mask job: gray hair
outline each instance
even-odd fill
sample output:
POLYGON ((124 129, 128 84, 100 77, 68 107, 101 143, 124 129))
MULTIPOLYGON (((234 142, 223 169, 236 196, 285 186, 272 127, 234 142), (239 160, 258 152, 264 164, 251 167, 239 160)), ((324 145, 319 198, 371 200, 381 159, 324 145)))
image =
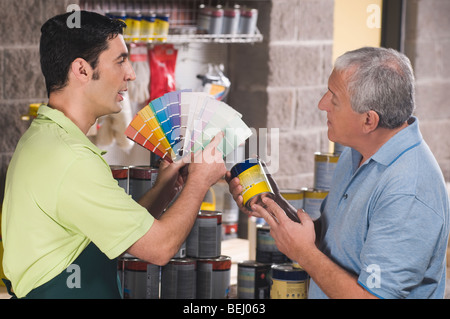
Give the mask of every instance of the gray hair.
POLYGON ((414 111, 415 107, 415 99, 414 76, 410 60, 403 54, 392 49, 368 47, 347 52, 338 58, 335 63, 335 71, 350 71, 348 90, 352 107, 355 112, 362 113, 372 110, 378 113, 380 118, 379 127, 389 128, 392 129, 398 127, 408 120, 414 111))

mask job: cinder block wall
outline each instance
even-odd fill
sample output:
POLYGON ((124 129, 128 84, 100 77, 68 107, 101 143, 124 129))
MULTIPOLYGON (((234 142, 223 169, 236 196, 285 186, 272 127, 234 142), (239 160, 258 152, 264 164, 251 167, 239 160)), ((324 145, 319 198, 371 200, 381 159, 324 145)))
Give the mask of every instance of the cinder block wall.
POLYGON ((0 11, 4 13, 0 23, 0 159, 0 204, 3 200, 4 182, 7 168, 17 143, 20 137, 28 127, 29 123, 21 120, 21 115, 28 113, 28 104, 47 101, 47 97, 44 79, 41 73, 39 58, 39 49, 40 27, 47 19, 55 15, 66 11, 68 4, 73 3, 78 3, 78 0, 0 0, 0 11))
MULTIPOLYGON (((259 4, 259 29, 264 35, 264 42, 252 45, 229 45, 224 47, 230 59, 228 69, 233 88, 228 102, 241 112, 250 127, 279 129, 279 154, 270 154, 274 160, 278 160, 280 167, 275 176, 281 187, 294 188, 313 186, 314 151, 328 151, 325 115, 317 109, 317 103, 327 87, 327 78, 331 70, 333 37, 333 0, 266 0, 259 4)), ((29 124, 20 119, 21 115, 27 113, 29 103, 46 101, 45 84, 40 70, 38 49, 41 24, 52 16, 65 11, 69 3, 80 3, 76 0, 1 0, 0 10, 5 13, 0 23, 0 203, 3 198, 4 179, 7 167, 18 140, 29 124)), ((447 53, 450 48, 450 2, 446 0, 409 0, 407 8, 406 52, 413 62, 417 79, 417 114, 420 119, 424 137, 435 154, 446 178, 450 180, 450 141, 449 137, 450 109, 447 104, 450 99, 450 61, 447 53)))
POLYGON ((442 0, 407 0, 407 7, 405 52, 411 60, 415 71, 416 81, 416 113, 420 121, 423 136, 437 159, 447 181, 450 181, 450 89, 450 1, 442 0))
POLYGON ((243 114, 245 122, 256 128, 279 129, 279 152, 268 156, 269 160, 278 162, 278 170, 273 174, 280 187, 285 188, 313 187, 314 152, 328 152, 329 142, 327 138, 326 114, 318 110, 317 105, 322 95, 326 92, 328 78, 332 68, 333 20, 334 0, 276 0, 267 5, 259 20, 259 27, 264 36, 264 43, 256 45, 252 48, 235 47, 230 65, 234 67, 234 89, 230 95, 230 100, 243 114))

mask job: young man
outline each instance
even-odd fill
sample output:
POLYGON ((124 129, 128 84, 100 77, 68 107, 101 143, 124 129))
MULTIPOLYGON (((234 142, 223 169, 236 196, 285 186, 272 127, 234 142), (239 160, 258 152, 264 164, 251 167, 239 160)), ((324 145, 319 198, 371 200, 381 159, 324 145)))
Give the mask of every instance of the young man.
MULTIPOLYGON (((449 229, 449 201, 443 177, 438 165, 420 133, 417 118, 412 116, 414 109, 414 78, 412 68, 407 57, 391 49, 377 48, 363 48, 345 54, 337 59, 328 83, 328 90, 319 103, 319 109, 327 112, 328 136, 330 140, 348 147, 341 155, 333 177, 332 186, 322 205, 320 222, 322 228, 317 247, 313 222, 307 213, 299 210, 298 215, 301 223, 293 223, 273 200, 267 199, 264 208, 257 205, 252 208, 255 214, 264 217, 270 226, 272 234, 280 251, 299 263, 311 277, 309 298, 443 298, 445 289, 446 253, 449 229)), ((242 207, 241 187, 237 178, 228 183, 235 199, 242 207)))
POLYGON ((4 271, 12 286, 13 293, 20 298, 120 298, 117 276, 117 257, 126 252, 154 264, 164 265, 174 256, 186 238, 197 216, 202 201, 209 187, 222 177, 226 171, 222 156, 216 147, 222 136, 217 136, 191 164, 180 162, 169 164, 163 161, 155 186, 137 203, 119 187, 100 151, 85 135, 98 117, 120 111, 123 94, 127 89, 127 82, 135 79, 135 74, 128 60, 127 48, 122 36, 124 24, 95 13, 81 11, 81 28, 70 28, 67 24, 68 13, 54 17, 43 25, 40 45, 41 65, 49 96, 48 106, 41 107, 36 118, 19 142, 8 169, 3 210, 2 231, 4 250, 4 271), (166 207, 182 185, 180 196, 161 217, 156 219, 166 207), (212 160, 202 160, 206 156, 213 156, 212 160))

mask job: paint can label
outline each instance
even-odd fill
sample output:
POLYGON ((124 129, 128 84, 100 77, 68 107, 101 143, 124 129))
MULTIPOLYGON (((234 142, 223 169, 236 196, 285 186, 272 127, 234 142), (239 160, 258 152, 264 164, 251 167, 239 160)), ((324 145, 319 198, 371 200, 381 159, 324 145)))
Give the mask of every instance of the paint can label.
POLYGON ((243 202, 246 207, 250 210, 251 205, 259 202, 262 197, 267 196, 273 197, 274 194, 269 182, 262 164, 260 160, 256 158, 252 158, 244 161, 235 165, 231 170, 232 177, 239 177, 240 182, 243 187, 243 190, 241 194, 243 197, 243 202))
POLYGON ((272 279, 272 286, 270 294, 271 299, 307 299, 307 281, 292 281, 280 280, 272 279))

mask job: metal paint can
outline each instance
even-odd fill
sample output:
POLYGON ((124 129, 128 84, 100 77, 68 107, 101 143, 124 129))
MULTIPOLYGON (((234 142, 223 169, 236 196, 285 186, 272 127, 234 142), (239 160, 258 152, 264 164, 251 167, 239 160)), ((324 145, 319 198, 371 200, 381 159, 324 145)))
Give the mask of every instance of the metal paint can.
POLYGON ((278 249, 273 238, 270 234, 270 226, 266 225, 257 225, 257 230, 256 253, 256 261, 262 263, 274 264, 279 263, 286 263, 290 261, 288 257, 278 250, 278 249))
POLYGON ((330 189, 332 178, 339 159, 339 154, 315 153, 314 157, 315 161, 314 170, 314 189, 328 190, 330 189))
POLYGON ((222 223, 222 240, 230 239, 233 238, 237 238, 238 232, 238 224, 237 222, 235 223, 222 223))
POLYGON ((152 41, 154 40, 154 36, 155 22, 156 14, 150 11, 147 11, 142 13, 141 27, 140 34, 141 40, 146 41, 152 41))
POLYGON ((304 208, 303 208, 313 220, 317 220, 321 215, 320 208, 323 201, 328 194, 328 191, 323 190, 311 189, 310 189, 305 190, 304 204, 304 208))
POLYGON ((256 31, 256 28, 258 16, 258 11, 257 9, 249 8, 242 8, 240 14, 240 21, 239 25, 240 33, 243 34, 249 34, 253 35, 256 31))
POLYGON ((240 10, 240 6, 236 4, 233 8, 228 7, 224 8, 224 13, 223 24, 222 33, 225 34, 237 34, 239 30, 240 10))
POLYGON ((156 180, 158 173, 158 169, 154 168, 150 166, 131 166, 129 169, 129 193, 134 200, 138 201, 148 190, 152 188, 156 180))
POLYGON ((197 216, 197 218, 186 241, 186 255, 190 257, 201 258, 215 258, 221 255, 222 220, 222 214, 217 211, 200 211, 197 216))
POLYGON ((124 189, 127 194, 128 192, 128 174, 129 170, 127 166, 114 165, 110 165, 110 168, 112 172, 113 177, 118 181, 118 185, 124 189))
POLYGON ((284 199, 286 199, 292 206, 298 210, 299 209, 303 209, 304 207, 304 201, 305 189, 301 190, 293 189, 283 189, 285 190, 280 190, 280 193, 284 199))
POLYGON ((173 258, 185 258, 186 256, 186 241, 184 242, 183 243, 178 251, 173 258))
POLYGON ((270 295, 271 269, 271 264, 265 264, 249 260, 251 261, 245 261, 238 264, 237 294, 237 299, 268 299, 270 295))
POLYGON ((243 203, 248 210, 255 203, 261 203, 261 199, 266 196, 274 197, 274 193, 272 189, 266 174, 266 171, 261 162, 258 158, 249 158, 240 163, 238 163, 231 168, 231 174, 232 178, 239 177, 241 185, 243 186, 243 190, 241 194, 243 197, 243 203))
POLYGON ((239 209, 236 203, 229 192, 224 192, 223 204, 222 217, 222 221, 225 223, 238 223, 239 217, 239 209))
POLYGON ((270 294, 270 299, 307 299, 308 281, 308 274, 304 270, 300 268, 296 268, 291 264, 282 264, 280 265, 273 265, 271 271, 272 269, 272 284, 270 294))
POLYGON ((125 30, 125 39, 131 41, 139 41, 141 24, 142 16, 140 12, 138 11, 127 12, 125 23, 128 25, 127 26, 125 30))
POLYGON ((160 281, 160 271, 161 267, 157 265, 149 263, 128 254, 120 258, 119 259, 119 269, 122 283, 124 299, 159 299, 160 281))
POLYGON ((227 298, 230 290, 231 257, 225 256, 219 256, 221 257, 210 259, 197 259, 197 299, 223 299, 227 298))
POLYGON ((174 258, 169 261, 169 263, 162 267, 161 274, 161 299, 196 299, 196 268, 197 262, 195 259, 187 258, 177 259, 179 258, 174 258))

